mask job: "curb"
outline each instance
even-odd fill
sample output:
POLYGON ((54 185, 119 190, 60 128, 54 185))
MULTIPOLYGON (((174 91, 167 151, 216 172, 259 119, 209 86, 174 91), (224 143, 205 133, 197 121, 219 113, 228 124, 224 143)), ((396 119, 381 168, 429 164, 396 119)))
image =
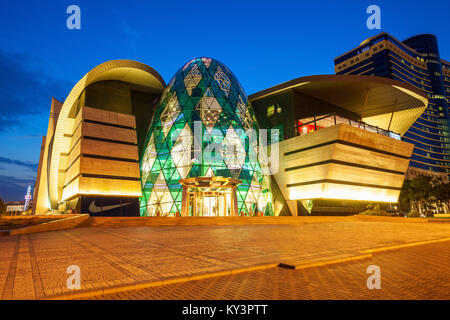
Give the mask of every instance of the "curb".
POLYGON ((401 217, 383 216, 361 215, 360 214, 352 216, 359 221, 366 222, 384 222, 403 223, 429 223, 428 219, 424 218, 414 217, 401 217))
POLYGON ((9 230, 9 235, 11 236, 27 234, 44 232, 64 230, 73 228, 85 220, 90 216, 86 214, 81 214, 73 216, 62 218, 51 221, 33 225, 18 228, 9 230), (73 225, 70 223, 74 223, 74 220, 76 224, 73 225), (78 220, 82 220, 78 222, 78 220))
POLYGON ((441 242, 450 241, 450 237, 448 238, 444 238, 433 240, 422 241, 409 243, 384 247, 377 248, 359 251, 363 254, 368 254, 398 249, 415 246, 423 245, 441 242))
POLYGON ((252 271, 262 270, 277 267, 279 263, 272 263, 268 264, 265 264, 229 270, 210 273, 205 273, 181 277, 171 277, 160 280, 149 281, 112 287, 88 290, 65 294, 39 298, 41 300, 62 300, 79 299, 102 295, 119 293, 122 292, 135 290, 158 286, 166 285, 176 283, 189 282, 187 281, 199 280, 223 276, 235 274, 252 271))
POLYGON ((432 219, 428 219, 426 220, 430 223, 450 223, 450 219, 446 218, 447 219, 439 218, 434 218, 432 219))
POLYGON ((373 258, 371 253, 366 253, 368 254, 363 254, 359 255, 346 257, 327 260, 312 262, 303 262, 299 261, 298 263, 294 262, 290 263, 288 262, 280 263, 279 266, 283 268, 296 270, 309 268, 328 265, 342 263, 350 261, 373 258))

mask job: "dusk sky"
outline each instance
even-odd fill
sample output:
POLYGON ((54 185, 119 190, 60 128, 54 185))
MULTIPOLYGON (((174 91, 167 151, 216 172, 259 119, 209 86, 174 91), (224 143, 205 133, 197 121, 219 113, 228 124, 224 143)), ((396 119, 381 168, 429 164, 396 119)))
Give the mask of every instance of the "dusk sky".
POLYGON ((422 33, 431 33, 437 36, 442 60, 450 60, 449 1, 334 1, 281 1, 230 0, 226 1, 145 1, 141 0, 115 1, 26 1, 18 0, 1 3, 0 15, 0 198, 7 201, 23 199, 28 183, 34 186, 42 136, 46 134, 51 98, 65 99, 71 89, 84 74, 102 62, 114 59, 130 59, 142 62, 154 68, 168 82, 174 73, 190 59, 202 56, 213 57, 228 66, 238 78, 248 95, 274 85, 302 76, 334 73, 333 59, 358 45, 365 39, 384 31, 401 40, 422 33), (70 30, 66 27, 67 7, 74 4, 81 8, 81 30, 70 30), (370 30, 366 27, 367 7, 374 4, 381 8, 381 30, 370 30))

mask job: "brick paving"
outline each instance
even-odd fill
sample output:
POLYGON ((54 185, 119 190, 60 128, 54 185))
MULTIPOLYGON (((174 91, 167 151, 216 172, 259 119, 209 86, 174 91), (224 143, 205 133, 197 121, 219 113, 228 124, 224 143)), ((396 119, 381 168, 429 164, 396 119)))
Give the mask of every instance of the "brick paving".
POLYGON ((238 274, 168 285, 93 297, 88 299, 116 300, 131 299, 144 300, 207 300, 279 300, 298 300, 337 299, 341 300, 352 299, 374 300, 381 299, 403 299, 412 300, 421 299, 446 300, 450 299, 450 241, 424 245, 376 254, 370 259, 339 264, 298 270, 290 270, 282 268, 273 268, 260 271, 247 272, 238 274), (376 265, 380 267, 381 273, 381 288, 369 290, 366 285, 368 275, 365 271, 369 265, 376 265))
POLYGON ((450 237, 450 223, 403 223, 354 221, 352 222, 329 222, 300 225, 250 225, 228 226, 175 226, 145 227, 82 228, 13 236, 0 238, 0 299, 34 299, 74 292, 66 288, 67 268, 71 265, 78 265, 81 270, 81 290, 98 289, 147 281, 160 280, 169 277, 177 277, 193 275, 201 273, 222 271, 262 264, 293 260, 298 261, 341 254, 355 254, 360 250, 412 242, 450 237))

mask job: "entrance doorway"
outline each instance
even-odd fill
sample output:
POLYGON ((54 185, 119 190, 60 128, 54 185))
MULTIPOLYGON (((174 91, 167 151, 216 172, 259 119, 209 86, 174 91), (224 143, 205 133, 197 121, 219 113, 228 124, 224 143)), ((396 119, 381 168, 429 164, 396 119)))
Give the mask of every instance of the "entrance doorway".
POLYGON ((221 177, 197 177, 195 178, 182 179, 180 182, 183 188, 182 211, 182 216, 203 216, 207 217, 224 216, 233 216, 237 215, 237 203, 236 192, 237 186, 241 181, 236 179, 221 177))

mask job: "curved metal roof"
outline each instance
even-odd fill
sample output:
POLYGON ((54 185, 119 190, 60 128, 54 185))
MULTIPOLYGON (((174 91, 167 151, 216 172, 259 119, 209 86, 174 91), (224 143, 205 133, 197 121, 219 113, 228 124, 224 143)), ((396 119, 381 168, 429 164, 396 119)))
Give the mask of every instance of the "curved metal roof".
POLYGON ((390 129, 403 135, 424 111, 428 104, 428 98, 424 92, 406 83, 391 79, 373 76, 349 75, 315 75, 295 79, 258 92, 249 96, 249 100, 253 101, 289 90, 293 90, 301 93, 332 104, 361 116, 362 120, 367 123, 386 129, 391 121, 390 129))

